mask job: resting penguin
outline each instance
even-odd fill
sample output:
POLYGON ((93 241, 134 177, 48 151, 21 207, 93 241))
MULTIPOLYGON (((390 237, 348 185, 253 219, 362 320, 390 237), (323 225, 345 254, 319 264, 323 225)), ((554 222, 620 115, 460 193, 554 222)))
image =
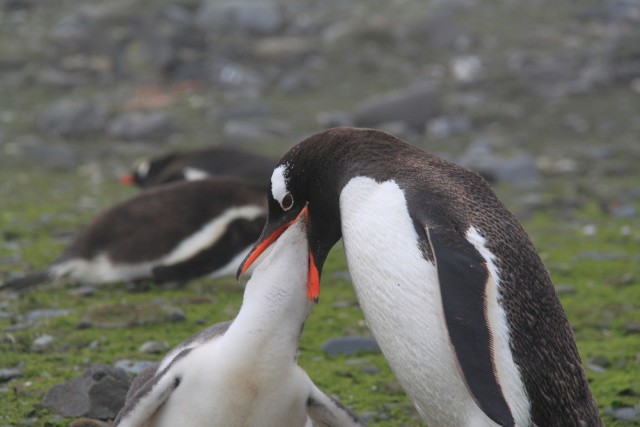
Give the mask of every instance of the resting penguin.
POLYGON ((121 177, 120 182, 124 184, 134 184, 142 188, 146 188, 181 180, 197 180, 212 176, 219 177, 234 177, 262 184, 267 182, 271 174, 275 161, 259 154, 251 153, 232 148, 222 147, 212 147, 197 150, 175 152, 146 160, 142 160, 136 163, 131 173, 121 177))
POLYGON ((212 326, 179 345, 166 356, 157 368, 146 372, 132 385, 123 408, 114 422, 115 427, 207 426, 212 427, 258 426, 263 427, 301 427, 316 422, 323 426, 336 427, 352 427, 363 426, 356 417, 338 402, 319 390, 304 371, 296 363, 297 348, 303 325, 312 307, 306 296, 308 248, 304 215, 300 215, 274 246, 273 251, 261 262, 246 286, 242 305, 235 321, 212 326))
POLYGON ((308 287, 310 299, 318 299, 320 273, 329 250, 342 237, 355 292, 367 322, 393 372, 428 426, 598 426, 602 424, 582 367, 572 332, 545 268, 523 228, 478 174, 422 151, 386 133, 371 129, 335 128, 314 135, 294 146, 281 160, 272 173, 267 222, 258 241, 238 272, 243 272, 264 249, 273 243, 298 213, 308 209, 309 269, 308 287))
POLYGON ((266 218, 266 194, 263 186, 238 180, 222 179, 207 179, 193 182, 186 181, 174 183, 141 193, 98 214, 73 240, 61 257, 44 271, 6 282, 0 288, 26 288, 46 281, 65 280, 72 282, 89 284, 150 279, 160 282, 183 283, 198 277, 208 275, 215 277, 233 274, 259 235, 266 218))

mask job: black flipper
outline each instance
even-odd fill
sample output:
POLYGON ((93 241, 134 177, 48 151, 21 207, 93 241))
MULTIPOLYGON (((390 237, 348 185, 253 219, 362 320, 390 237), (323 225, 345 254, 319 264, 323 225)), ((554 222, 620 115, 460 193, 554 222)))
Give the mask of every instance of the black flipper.
POLYGON ((488 417, 501 426, 515 426, 515 421, 498 382, 493 356, 492 339, 486 309, 486 286, 490 276, 484 259, 472 244, 458 234, 427 228, 427 234, 436 264, 440 286, 445 319, 451 344, 458 363, 459 369, 468 389, 478 405, 488 417))

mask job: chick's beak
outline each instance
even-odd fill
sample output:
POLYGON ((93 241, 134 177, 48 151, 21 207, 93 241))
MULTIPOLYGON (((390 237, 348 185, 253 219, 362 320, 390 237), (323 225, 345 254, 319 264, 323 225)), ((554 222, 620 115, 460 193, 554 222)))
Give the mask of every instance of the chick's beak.
MULTIPOLYGON (((309 217, 308 206, 305 206, 296 217, 291 221, 281 225, 268 234, 261 236, 260 238, 238 269, 237 277, 239 278, 273 242, 275 242, 284 231, 299 220, 304 220, 309 227, 309 217)), ((308 298, 315 303, 319 302, 320 288, 320 282, 319 273, 311 249, 308 250, 309 262, 309 267, 307 289, 308 298)))

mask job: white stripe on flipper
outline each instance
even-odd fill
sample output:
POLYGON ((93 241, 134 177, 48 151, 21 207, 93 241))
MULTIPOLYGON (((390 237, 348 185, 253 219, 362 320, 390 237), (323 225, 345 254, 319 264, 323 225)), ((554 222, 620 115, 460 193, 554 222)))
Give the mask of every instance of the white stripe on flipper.
POLYGON ((192 181, 205 179, 209 177, 210 175, 209 173, 203 170, 191 167, 186 167, 183 174, 187 181, 192 181))
POLYGON ((489 274, 488 282, 486 286, 486 304, 489 326, 492 336, 493 357, 496 368, 497 379, 502 389, 503 394, 509 406, 517 426, 526 426, 530 416, 530 402, 518 368, 514 362, 510 347, 510 329, 505 311, 501 305, 501 299, 499 295, 500 279, 498 270, 494 262, 496 257, 486 246, 486 240, 475 227, 471 226, 466 233, 466 238, 476 249, 485 260, 489 274))
POLYGON ((240 219, 252 220, 264 213, 264 209, 260 207, 250 205, 230 208, 214 219, 188 238, 181 242, 177 248, 173 250, 170 254, 163 258, 163 264, 174 264, 185 260, 192 257, 196 253, 209 246, 220 238, 227 229, 228 225, 235 220, 240 219))
MULTIPOLYGON (((227 229, 230 223, 238 219, 246 219, 250 221, 264 214, 264 208, 257 206, 249 205, 230 208, 185 239, 170 253, 156 259, 137 263, 114 262, 103 252, 91 259, 74 258, 54 265, 50 268, 51 274, 55 279, 69 279, 80 283, 93 284, 131 280, 152 277, 152 269, 158 266, 175 264, 190 258, 220 239, 227 229)), ((213 278, 229 273, 233 273, 241 261, 239 253, 230 262, 218 271, 212 273, 213 278)), ((239 248, 245 254, 248 248, 239 248)))

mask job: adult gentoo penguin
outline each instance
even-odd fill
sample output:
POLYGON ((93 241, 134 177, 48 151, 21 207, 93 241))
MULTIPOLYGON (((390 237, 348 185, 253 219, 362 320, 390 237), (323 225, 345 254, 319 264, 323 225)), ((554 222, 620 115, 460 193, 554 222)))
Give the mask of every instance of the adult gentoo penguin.
POLYGON ((262 184, 268 181, 275 163, 272 159, 255 153, 251 153, 230 147, 212 147, 189 151, 178 151, 157 157, 136 162, 131 173, 121 177, 120 182, 124 184, 134 184, 142 188, 146 188, 181 180, 196 180, 208 177, 234 177, 262 184))
POLYGON ((581 364, 572 332, 545 268, 523 228, 478 174, 436 157, 383 132, 369 129, 335 128, 314 135, 294 146, 282 159, 272 173, 268 220, 256 245, 239 270, 240 274, 282 233, 301 210, 308 210, 309 264, 308 292, 311 299, 319 298, 319 276, 330 248, 342 237, 355 292, 367 322, 389 364, 423 419, 431 426, 598 426, 602 424, 581 364))
POLYGON ((179 345, 166 356, 157 368, 145 373, 132 385, 123 408, 113 424, 118 427, 203 426, 217 427, 253 426, 270 427, 302 427, 312 420, 329 427, 354 427, 362 425, 352 413, 317 388, 305 372, 296 364, 296 353, 303 325, 309 313, 311 304, 306 298, 306 282, 308 273, 306 224, 303 212, 274 246, 273 250, 260 264, 246 286, 242 306, 234 322, 213 325, 179 345))
POLYGON ((183 283, 200 276, 220 276, 233 274, 259 235, 266 218, 267 201, 264 186, 238 180, 222 179, 207 179, 198 181, 186 181, 169 184, 139 194, 100 213, 74 238, 61 257, 44 271, 4 283, 0 288, 23 288, 50 280, 66 280, 72 282, 92 284, 143 279, 152 279, 158 282, 170 282, 183 283))

